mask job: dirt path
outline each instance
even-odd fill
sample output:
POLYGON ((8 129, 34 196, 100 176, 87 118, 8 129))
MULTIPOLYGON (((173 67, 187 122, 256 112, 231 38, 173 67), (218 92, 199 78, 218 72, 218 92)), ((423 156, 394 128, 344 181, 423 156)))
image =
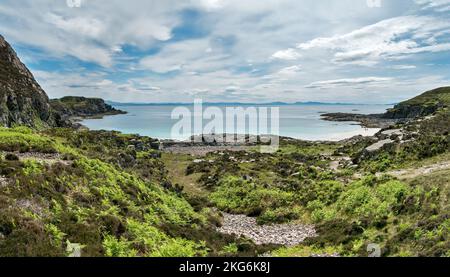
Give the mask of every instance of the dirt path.
POLYGON ((391 171, 384 173, 378 173, 377 176, 382 176, 380 175, 387 174, 396 177, 400 179, 410 179, 423 175, 427 175, 437 171, 443 170, 450 169, 450 161, 446 161, 439 163, 425 166, 418 168, 411 168, 399 170, 391 171))

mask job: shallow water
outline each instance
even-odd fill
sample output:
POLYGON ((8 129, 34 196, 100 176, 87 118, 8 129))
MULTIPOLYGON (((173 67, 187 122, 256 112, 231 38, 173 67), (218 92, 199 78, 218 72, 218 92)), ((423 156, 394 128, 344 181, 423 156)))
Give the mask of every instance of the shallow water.
MULTIPOLYGON (((382 113, 392 106, 382 105, 279 105, 280 113, 280 135, 305 140, 331 140, 335 141, 351 137, 357 135, 365 135, 369 136, 375 134, 380 129, 373 129, 363 128, 355 122, 333 122, 321 120, 320 115, 324 113, 336 113, 336 112, 369 114, 376 113, 382 113)), ((175 139, 179 140, 186 139, 192 133, 172 135, 172 127, 179 121, 171 118, 172 111, 179 106, 167 105, 122 105, 115 107, 129 113, 124 115, 108 116, 101 119, 87 119, 81 122, 84 125, 93 130, 114 130, 123 132, 143 135, 163 139, 175 139)), ((225 114, 225 106, 218 106, 225 114)), ((238 133, 244 133, 246 129, 238 129, 238 133)), ((193 111, 193 106, 182 106, 193 111)), ((210 122, 207 120, 203 120, 203 126, 210 122)), ((223 133, 223 130, 217 129, 215 133, 223 133)), ((203 105, 204 110, 211 106, 203 105)), ((249 106, 241 105, 239 107, 247 108, 249 106)), ((257 110, 262 107, 256 106, 257 110)))

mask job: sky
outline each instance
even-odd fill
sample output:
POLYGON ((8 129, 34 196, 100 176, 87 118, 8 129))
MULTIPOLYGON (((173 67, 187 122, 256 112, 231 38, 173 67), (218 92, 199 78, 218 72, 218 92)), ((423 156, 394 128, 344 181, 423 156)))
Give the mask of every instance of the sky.
POLYGON ((289 102, 306 101, 391 104, 399 102, 433 88, 450 85, 450 0, 176 0, 108 0, 0 0, 0 32, 13 46, 22 60, 31 70, 38 81, 52 99, 68 95, 96 97, 119 102, 192 102, 195 98, 207 102, 244 102, 261 103, 277 101, 289 102))

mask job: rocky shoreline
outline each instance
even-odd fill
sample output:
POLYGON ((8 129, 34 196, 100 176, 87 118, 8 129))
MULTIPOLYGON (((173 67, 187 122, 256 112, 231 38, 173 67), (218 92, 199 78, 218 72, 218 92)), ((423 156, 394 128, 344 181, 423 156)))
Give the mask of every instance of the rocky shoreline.
POLYGON ((369 128, 382 128, 380 129, 386 128, 395 124, 401 122, 401 119, 395 119, 385 118, 383 114, 379 114, 365 115, 361 114, 341 113, 327 113, 321 115, 323 120, 341 122, 358 122, 362 127, 369 128))

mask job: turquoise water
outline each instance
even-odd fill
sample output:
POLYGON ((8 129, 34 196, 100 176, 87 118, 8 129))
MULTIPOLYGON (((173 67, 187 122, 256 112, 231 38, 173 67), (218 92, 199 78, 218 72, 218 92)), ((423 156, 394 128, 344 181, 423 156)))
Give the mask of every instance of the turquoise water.
MULTIPOLYGON (((382 105, 300 105, 283 105, 279 106, 280 112, 280 135, 305 140, 338 140, 348 138, 357 135, 372 135, 378 131, 378 129, 369 129, 363 128, 352 122, 332 122, 321 120, 320 115, 324 113, 333 113, 338 112, 367 114, 378 113, 382 113, 392 106, 382 105)), ((181 140, 188 137, 184 135, 171 136, 172 127, 180 120, 173 120, 171 117, 172 111, 179 106, 165 105, 145 105, 141 106, 133 105, 121 105, 116 107, 117 108, 128 112, 129 114, 103 117, 103 119, 89 119, 82 121, 82 124, 93 130, 115 130, 125 133, 138 134, 163 139, 176 139, 181 140)), ((193 111, 193 106, 186 105, 185 107, 193 111)), ((217 106, 223 111, 225 111, 225 106, 217 106)), ((248 108, 244 104, 238 107, 248 108)), ((204 120, 203 125, 211 121, 204 120)), ((238 133, 244 133, 243 130, 238 130, 238 133)), ((203 105, 204 109, 208 108, 208 105, 203 105)), ((220 129, 215 133, 223 133, 220 129)))

